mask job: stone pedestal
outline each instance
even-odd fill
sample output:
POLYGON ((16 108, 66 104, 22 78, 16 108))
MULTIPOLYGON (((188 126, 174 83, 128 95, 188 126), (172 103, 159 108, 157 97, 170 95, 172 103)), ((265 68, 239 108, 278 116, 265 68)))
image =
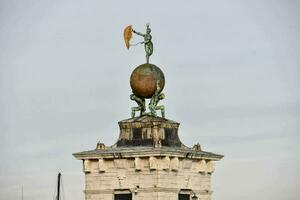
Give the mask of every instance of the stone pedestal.
POLYGON ((99 143, 95 150, 81 152, 73 154, 76 158, 83 161, 83 170, 85 174, 85 194, 86 200, 111 200, 115 199, 152 200, 175 200, 184 197, 190 197, 195 194, 199 200, 206 200, 211 199, 211 176, 214 171, 214 162, 219 160, 224 156, 200 150, 200 145, 196 145, 192 148, 187 147, 180 142, 178 135, 178 131, 179 123, 162 118, 149 116, 144 116, 125 120, 119 122, 120 130, 120 135, 118 140, 114 146, 107 147, 103 144, 99 143))

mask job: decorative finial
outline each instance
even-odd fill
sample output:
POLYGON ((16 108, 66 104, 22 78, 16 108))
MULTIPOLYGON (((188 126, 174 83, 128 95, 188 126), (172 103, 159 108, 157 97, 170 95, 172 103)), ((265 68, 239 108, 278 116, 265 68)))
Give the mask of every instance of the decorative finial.
POLYGON ((193 148, 193 149, 197 151, 201 151, 202 149, 200 144, 198 143, 194 145, 193 148))
POLYGON ((132 27, 132 25, 127 26, 124 30, 124 36, 125 44, 128 50, 130 47, 131 46, 135 46, 139 44, 144 44, 146 55, 146 63, 149 63, 149 59, 150 57, 153 53, 153 48, 152 37, 150 33, 151 33, 150 25, 148 22, 146 25, 146 34, 135 31, 132 27), (136 43, 137 44, 130 44, 130 41, 132 37, 132 32, 138 35, 143 37, 144 39, 144 41, 136 43))
POLYGON ((97 151, 98 150, 103 149, 105 149, 105 144, 100 142, 101 141, 99 141, 96 146, 97 151))

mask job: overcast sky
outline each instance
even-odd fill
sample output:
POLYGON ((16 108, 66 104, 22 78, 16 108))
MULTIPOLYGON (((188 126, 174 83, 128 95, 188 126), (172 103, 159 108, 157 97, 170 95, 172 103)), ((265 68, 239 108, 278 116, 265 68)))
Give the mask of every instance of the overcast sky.
MULTIPOLYGON (((166 78, 165 95, 166 117, 181 123, 179 134, 184 144, 191 146, 198 141, 205 150, 225 155, 224 159, 217 163, 213 179, 213 200, 283 200, 298 200, 300 196, 300 134, 300 2, 296 0, 246 0, 132 1, 34 0, 0 0, 0 147, 1 153, 0 176, 0 200, 21 199, 21 187, 24 187, 24 200, 52 200, 57 172, 62 171, 66 199, 83 200, 84 178, 81 161, 75 160, 72 153, 95 148, 98 140, 110 145, 116 142, 119 134, 117 122, 130 117, 130 107, 134 105, 130 100, 129 76, 134 68, 145 61, 143 46, 138 46, 127 51, 123 39, 123 29, 131 23, 136 30, 143 32, 147 21, 151 23, 154 51, 150 61, 162 69, 166 78)), ((141 40, 137 37, 133 37, 134 43, 141 40)))

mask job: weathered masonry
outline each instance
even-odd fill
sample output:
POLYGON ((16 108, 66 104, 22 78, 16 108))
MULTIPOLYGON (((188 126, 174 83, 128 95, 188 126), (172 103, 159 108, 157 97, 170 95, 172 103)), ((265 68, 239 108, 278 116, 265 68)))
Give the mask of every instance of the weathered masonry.
POLYGON ((211 176, 214 171, 214 162, 219 160, 224 156, 200 150, 202 149, 198 143, 192 149, 182 144, 178 136, 178 131, 179 123, 156 116, 146 115, 128 119, 119 122, 120 132, 119 138, 115 145, 107 147, 102 143, 98 143, 95 150, 81 152, 72 154, 78 159, 83 161, 83 170, 85 174, 85 200, 187 200, 193 199, 206 200, 211 199, 212 190, 211 187, 211 176))

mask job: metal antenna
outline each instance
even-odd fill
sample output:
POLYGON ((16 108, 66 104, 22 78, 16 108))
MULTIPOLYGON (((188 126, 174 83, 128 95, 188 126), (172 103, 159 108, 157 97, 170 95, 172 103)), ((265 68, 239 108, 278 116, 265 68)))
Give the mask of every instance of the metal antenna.
POLYGON ((58 175, 57 184, 57 195, 56 200, 60 200, 60 182, 61 174, 59 171, 58 175))

